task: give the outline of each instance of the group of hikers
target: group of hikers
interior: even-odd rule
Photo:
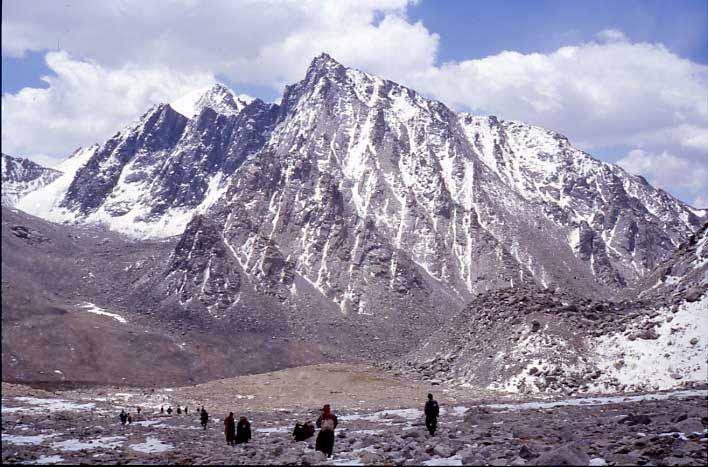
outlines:
[[[335,432],[338,422],[337,416],[332,412],[329,404],[325,404],[322,410],[322,413],[316,421],[316,425],[320,430],[315,443],[315,449],[324,453],[330,458],[332,454],[335,438]],[[241,416],[237,425],[232,411],[224,420],[226,441],[230,446],[247,442],[251,439],[251,431],[250,424],[245,416]],[[315,428],[309,420],[304,423],[297,422],[292,433],[295,441],[304,441],[313,436],[315,432]]]
[[[234,445],[248,442],[251,438],[251,434],[250,423],[244,415],[240,417],[238,424],[236,424],[233,412],[230,412],[228,416],[224,420],[226,441],[228,445]]]
[[[316,427],[320,429],[315,444],[315,449],[322,452],[328,457],[332,456],[335,438],[335,430],[338,424],[338,418],[331,410],[331,405],[325,404],[321,414],[316,421]],[[224,420],[226,441],[229,446],[247,442],[251,439],[251,430],[250,423],[245,416],[241,416],[237,425],[232,411]],[[424,407],[425,425],[431,436],[434,436],[437,428],[437,419],[439,415],[439,404],[434,399],[432,394],[428,394],[428,399]],[[295,441],[305,441],[313,436],[315,432],[315,426],[308,420],[303,423],[298,421],[293,430],[292,435]]]
[[[330,404],[325,404],[321,414],[316,421],[316,427],[320,429],[315,444],[315,449],[322,452],[328,457],[332,456],[335,438],[335,430],[338,424],[337,416],[331,410]],[[241,416],[237,422],[232,411],[224,420],[224,431],[227,444],[232,446],[248,442],[251,438],[251,427],[247,417]],[[426,428],[432,437],[437,429],[437,419],[439,415],[439,404],[434,399],[432,394],[428,394],[428,399],[425,404],[424,411]],[[315,432],[315,427],[309,420],[304,423],[297,422],[292,434],[295,441],[304,441],[312,437]],[[202,428],[206,430],[209,419],[209,415],[203,406],[198,411]],[[132,423],[131,415],[122,410],[119,417],[122,424]],[[173,411],[169,405],[166,414],[171,415]],[[176,414],[181,414],[182,410],[178,405]],[[165,414],[164,407],[160,407],[160,413]],[[184,407],[184,414],[188,413],[187,407]],[[139,415],[141,410],[139,406],[137,410]]]
[[[171,406],[168,406],[168,407],[166,411],[165,410],[163,406],[161,406],[160,409],[160,413],[163,414],[166,412],[169,415],[171,415],[174,411]],[[176,410],[176,414],[180,415],[183,411],[186,416],[188,413],[188,408],[186,405],[183,410],[179,405]]]

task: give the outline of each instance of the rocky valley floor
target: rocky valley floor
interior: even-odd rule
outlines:
[[[525,399],[484,391],[448,388],[443,385],[429,386],[362,366],[335,364],[296,368],[271,373],[227,379],[181,388],[137,388],[97,387],[51,391],[2,383],[2,463],[197,464],[461,465],[466,464],[510,465],[558,464],[613,465],[708,465],[708,390],[704,388],[606,397],[590,396],[579,399]],[[315,420],[322,403],[330,403],[339,417],[334,457],[329,460],[314,450],[314,437],[306,442],[294,442],[290,434],[296,421]],[[228,447],[224,441],[222,419],[230,411],[250,418],[254,438],[246,446]],[[421,409],[426,392],[432,391],[441,404],[440,428],[433,438],[426,433]],[[196,410],[202,403],[210,412],[211,420],[207,430],[201,430]],[[188,414],[160,414],[159,407],[188,406]],[[124,408],[134,416],[132,425],[120,426],[117,414]],[[142,407],[142,414],[136,415],[136,406]]]

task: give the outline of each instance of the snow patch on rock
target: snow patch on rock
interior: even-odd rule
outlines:
[[[109,312],[103,309],[92,303],[88,302],[85,302],[78,306],[85,311],[90,313],[109,317],[124,324],[127,323],[127,320],[121,316],[117,314]]]
[[[708,364],[706,360],[708,335],[708,296],[704,296],[701,300],[692,303],[684,302],[674,314],[667,308],[663,308],[653,320],[657,323],[655,330],[658,337],[652,340],[638,339],[631,340],[626,332],[619,332],[613,335],[603,336],[597,339],[594,350],[598,358],[597,365],[604,372],[598,384],[602,385],[614,379],[629,388],[662,390],[677,386],[677,380],[705,382],[708,377]]]

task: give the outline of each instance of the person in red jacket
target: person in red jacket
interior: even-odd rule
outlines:
[[[331,411],[330,405],[328,404],[323,406],[323,412],[317,420],[316,424],[320,431],[316,440],[316,450],[320,451],[327,455],[327,457],[331,457],[333,450],[335,436],[335,432],[338,422],[337,417]]]
[[[228,445],[235,445],[236,431],[236,425],[234,417],[233,412],[230,412],[228,416],[224,419],[225,431],[225,435],[226,441]]]

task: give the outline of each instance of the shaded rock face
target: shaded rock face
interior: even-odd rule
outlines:
[[[7,155],[3,153],[1,161],[2,206],[13,206],[21,197],[50,183],[60,176],[62,173],[56,170],[44,167],[27,159]]]
[[[634,294],[645,300],[649,300],[658,304],[671,305],[678,305],[681,301],[696,302],[708,293],[708,222],[679,247],[673,255],[660,263],[651,273],[646,275],[628,294]]]
[[[146,112],[137,123],[118,133],[97,150],[87,163],[79,169],[64,198],[62,206],[87,218],[101,210],[109,218],[118,218],[133,213],[141,223],[158,221],[174,209],[190,210],[200,205],[208,195],[214,196],[223,185],[227,177],[235,172],[248,157],[258,151],[263,144],[269,128],[273,124],[276,108],[257,100],[241,108],[239,112],[219,113],[209,106],[208,94],[202,100],[205,105],[194,118],[188,119],[164,103]],[[219,110],[226,112],[223,106],[229,104],[222,102]]]
[[[182,303],[191,300],[198,300],[210,310],[214,307],[218,310],[226,310],[232,305],[240,290],[241,279],[240,274],[233,266],[232,262],[228,261],[227,256],[231,255],[224,244],[217,226],[210,222],[202,216],[196,216],[189,225],[177,244],[168,266],[165,279],[168,283],[167,290],[167,295],[178,294]]]

